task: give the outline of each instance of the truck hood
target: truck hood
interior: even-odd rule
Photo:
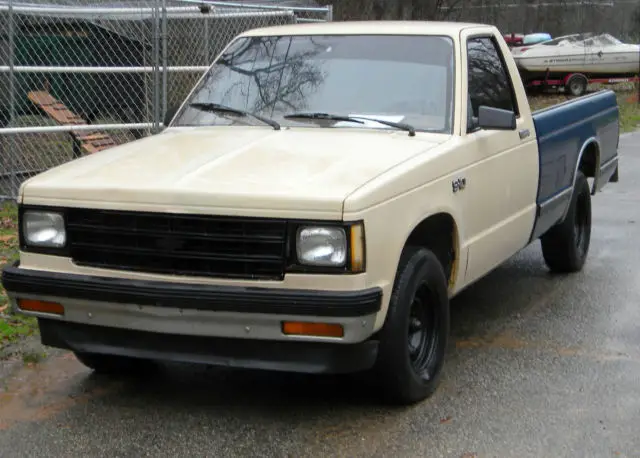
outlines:
[[[343,200],[357,188],[396,165],[445,141],[449,136],[425,134],[409,137],[406,132],[382,129],[371,130],[315,128],[284,129],[279,131],[258,127],[202,127],[173,129],[73,161],[45,172],[29,180],[23,187],[23,202],[35,204],[145,210],[160,208],[165,211],[213,210],[228,214],[281,215],[341,217]]]

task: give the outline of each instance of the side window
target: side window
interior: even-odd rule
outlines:
[[[468,61],[468,74],[469,96],[474,118],[478,116],[478,109],[481,105],[514,111],[518,116],[518,111],[509,75],[501,57],[500,51],[491,38],[471,38],[467,43]]]

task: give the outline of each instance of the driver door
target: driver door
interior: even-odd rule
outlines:
[[[532,118],[526,100],[518,100],[517,94],[524,94],[521,81],[513,82],[509,75],[517,71],[513,59],[505,59],[508,48],[503,49],[493,34],[463,35],[461,45],[466,47],[466,85],[463,89],[466,129],[463,133],[469,164],[466,174],[468,190],[475,189],[460,196],[465,223],[468,260],[465,283],[472,282],[485,274],[527,245],[534,222],[538,172],[538,156]],[[514,111],[516,116],[516,128],[512,130],[490,130],[477,127],[479,106],[485,106]],[[514,91],[514,83],[521,85],[519,91]]]

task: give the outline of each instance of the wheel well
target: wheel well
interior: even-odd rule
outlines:
[[[457,231],[454,219],[449,213],[438,213],[427,218],[418,225],[414,229],[406,241],[405,246],[417,246],[427,248],[433,252],[439,260],[445,272],[449,285],[452,286],[455,279],[455,274],[459,257],[457,247]]]
[[[585,176],[593,178],[595,175],[596,166],[598,159],[599,152],[597,143],[591,141],[586,147],[580,160],[580,163],[578,169],[583,172]]]

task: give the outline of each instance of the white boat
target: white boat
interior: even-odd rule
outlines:
[[[517,47],[512,49],[513,56],[525,80],[530,80],[546,76],[550,78],[561,78],[572,73],[580,73],[589,78],[598,78],[631,77],[640,74],[640,44],[626,44],[607,33],[600,34],[584,33],[564,36],[530,46]]]

